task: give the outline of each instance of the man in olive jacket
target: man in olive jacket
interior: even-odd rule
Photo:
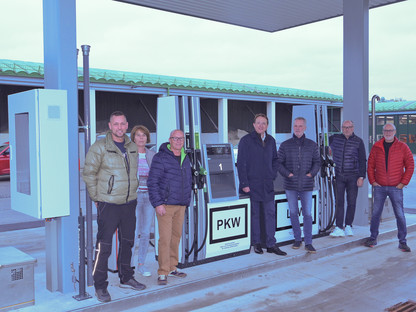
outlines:
[[[295,241],[291,248],[296,249],[300,248],[302,241],[299,219],[298,197],[301,201],[303,220],[303,228],[305,244],[305,250],[309,253],[315,253],[316,251],[312,244],[312,217],[311,213],[312,203],[312,193],[314,185],[314,176],[318,173],[320,166],[320,158],[317,144],[313,141],[306,138],[304,133],[306,129],[306,119],[302,117],[298,117],[294,121],[293,129],[294,133],[292,138],[285,141],[281,144],[278,153],[278,171],[284,178],[284,187],[288,202],[290,213],[290,218],[293,230]]]
[[[138,186],[137,173],[137,147],[125,134],[128,127],[127,119],[122,112],[116,111],[110,115],[109,128],[105,138],[93,143],[86,156],[83,176],[90,198],[95,202],[97,209],[97,218],[98,228],[96,244],[95,262],[93,271],[94,285],[98,300],[102,302],[111,301],[111,297],[107,290],[108,283],[107,279],[108,261],[112,248],[112,240],[114,232],[118,229],[120,245],[117,263],[120,282],[120,287],[141,290],[146,287],[134,280],[134,271],[131,267],[132,248],[134,244],[134,237],[136,220],[135,211],[137,200],[137,195],[136,191]]]

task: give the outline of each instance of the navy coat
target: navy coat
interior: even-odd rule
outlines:
[[[314,186],[314,177],[318,172],[320,168],[320,157],[317,144],[313,140],[307,139],[304,134],[300,139],[293,134],[293,137],[283,142],[280,146],[278,153],[278,171],[284,178],[284,189],[287,190],[308,191],[312,191]],[[313,176],[311,177],[306,176],[309,172]],[[292,177],[288,177],[290,173],[293,173]]]
[[[192,186],[192,181],[191,166],[189,158],[182,148],[181,163],[180,165],[176,157],[170,149],[169,143],[165,143],[160,146],[159,151],[153,158],[149,173],[147,183],[149,195],[149,199],[153,207],[156,207],[163,204],[168,205],[174,205],[189,206],[191,198]]]
[[[241,139],[238,148],[237,166],[240,184],[240,188],[250,187],[250,193],[247,193],[253,201],[270,201],[274,199],[274,188],[273,181],[276,177],[277,173],[277,152],[275,139],[271,136],[265,133],[266,137],[263,145],[263,142],[259,135],[254,130],[252,133],[248,134]]]

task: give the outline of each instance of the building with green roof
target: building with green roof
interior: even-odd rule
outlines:
[[[416,154],[416,101],[396,100],[386,100],[382,98],[375,106],[376,123],[376,141],[383,137],[382,127],[387,123],[394,123],[396,127],[397,131],[396,135],[400,141],[407,143],[414,154]],[[371,102],[369,107],[370,115],[370,134],[371,136],[372,119],[371,112],[372,114]]]
[[[201,121],[204,133],[215,133],[218,129],[218,104],[226,99],[228,107],[229,132],[241,130],[250,131],[253,115],[258,112],[267,113],[267,103],[275,103],[276,122],[275,127],[276,133],[290,133],[291,108],[295,105],[323,104],[328,106],[329,132],[340,132],[342,96],[322,92],[280,87],[241,83],[139,73],[90,68],[90,85],[96,106],[96,133],[103,133],[107,128],[107,117],[115,108],[124,111],[129,117],[129,121],[131,125],[140,123],[146,125],[152,133],[156,130],[156,103],[159,96],[179,95],[200,96],[202,116]],[[0,59],[0,135],[3,142],[8,138],[7,95],[35,88],[42,88],[44,84],[44,64],[39,63]],[[376,105],[376,121],[377,139],[382,138],[382,128],[385,123],[392,122],[397,126],[397,135],[400,140],[407,143],[416,154],[416,101],[386,100],[382,98]],[[78,68],[80,126],[82,126],[83,106],[83,69]],[[370,124],[371,129],[371,104],[369,104]]]

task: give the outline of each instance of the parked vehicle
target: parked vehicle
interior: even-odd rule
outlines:
[[[7,142],[0,145],[0,175],[10,175],[10,151],[9,142]]]

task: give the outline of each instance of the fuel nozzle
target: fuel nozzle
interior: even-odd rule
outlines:
[[[202,176],[206,176],[207,174],[207,170],[205,168],[201,167],[199,169],[199,175]]]
[[[206,183],[206,180],[207,170],[201,166],[200,165],[197,180],[197,185],[198,189],[203,189]]]

